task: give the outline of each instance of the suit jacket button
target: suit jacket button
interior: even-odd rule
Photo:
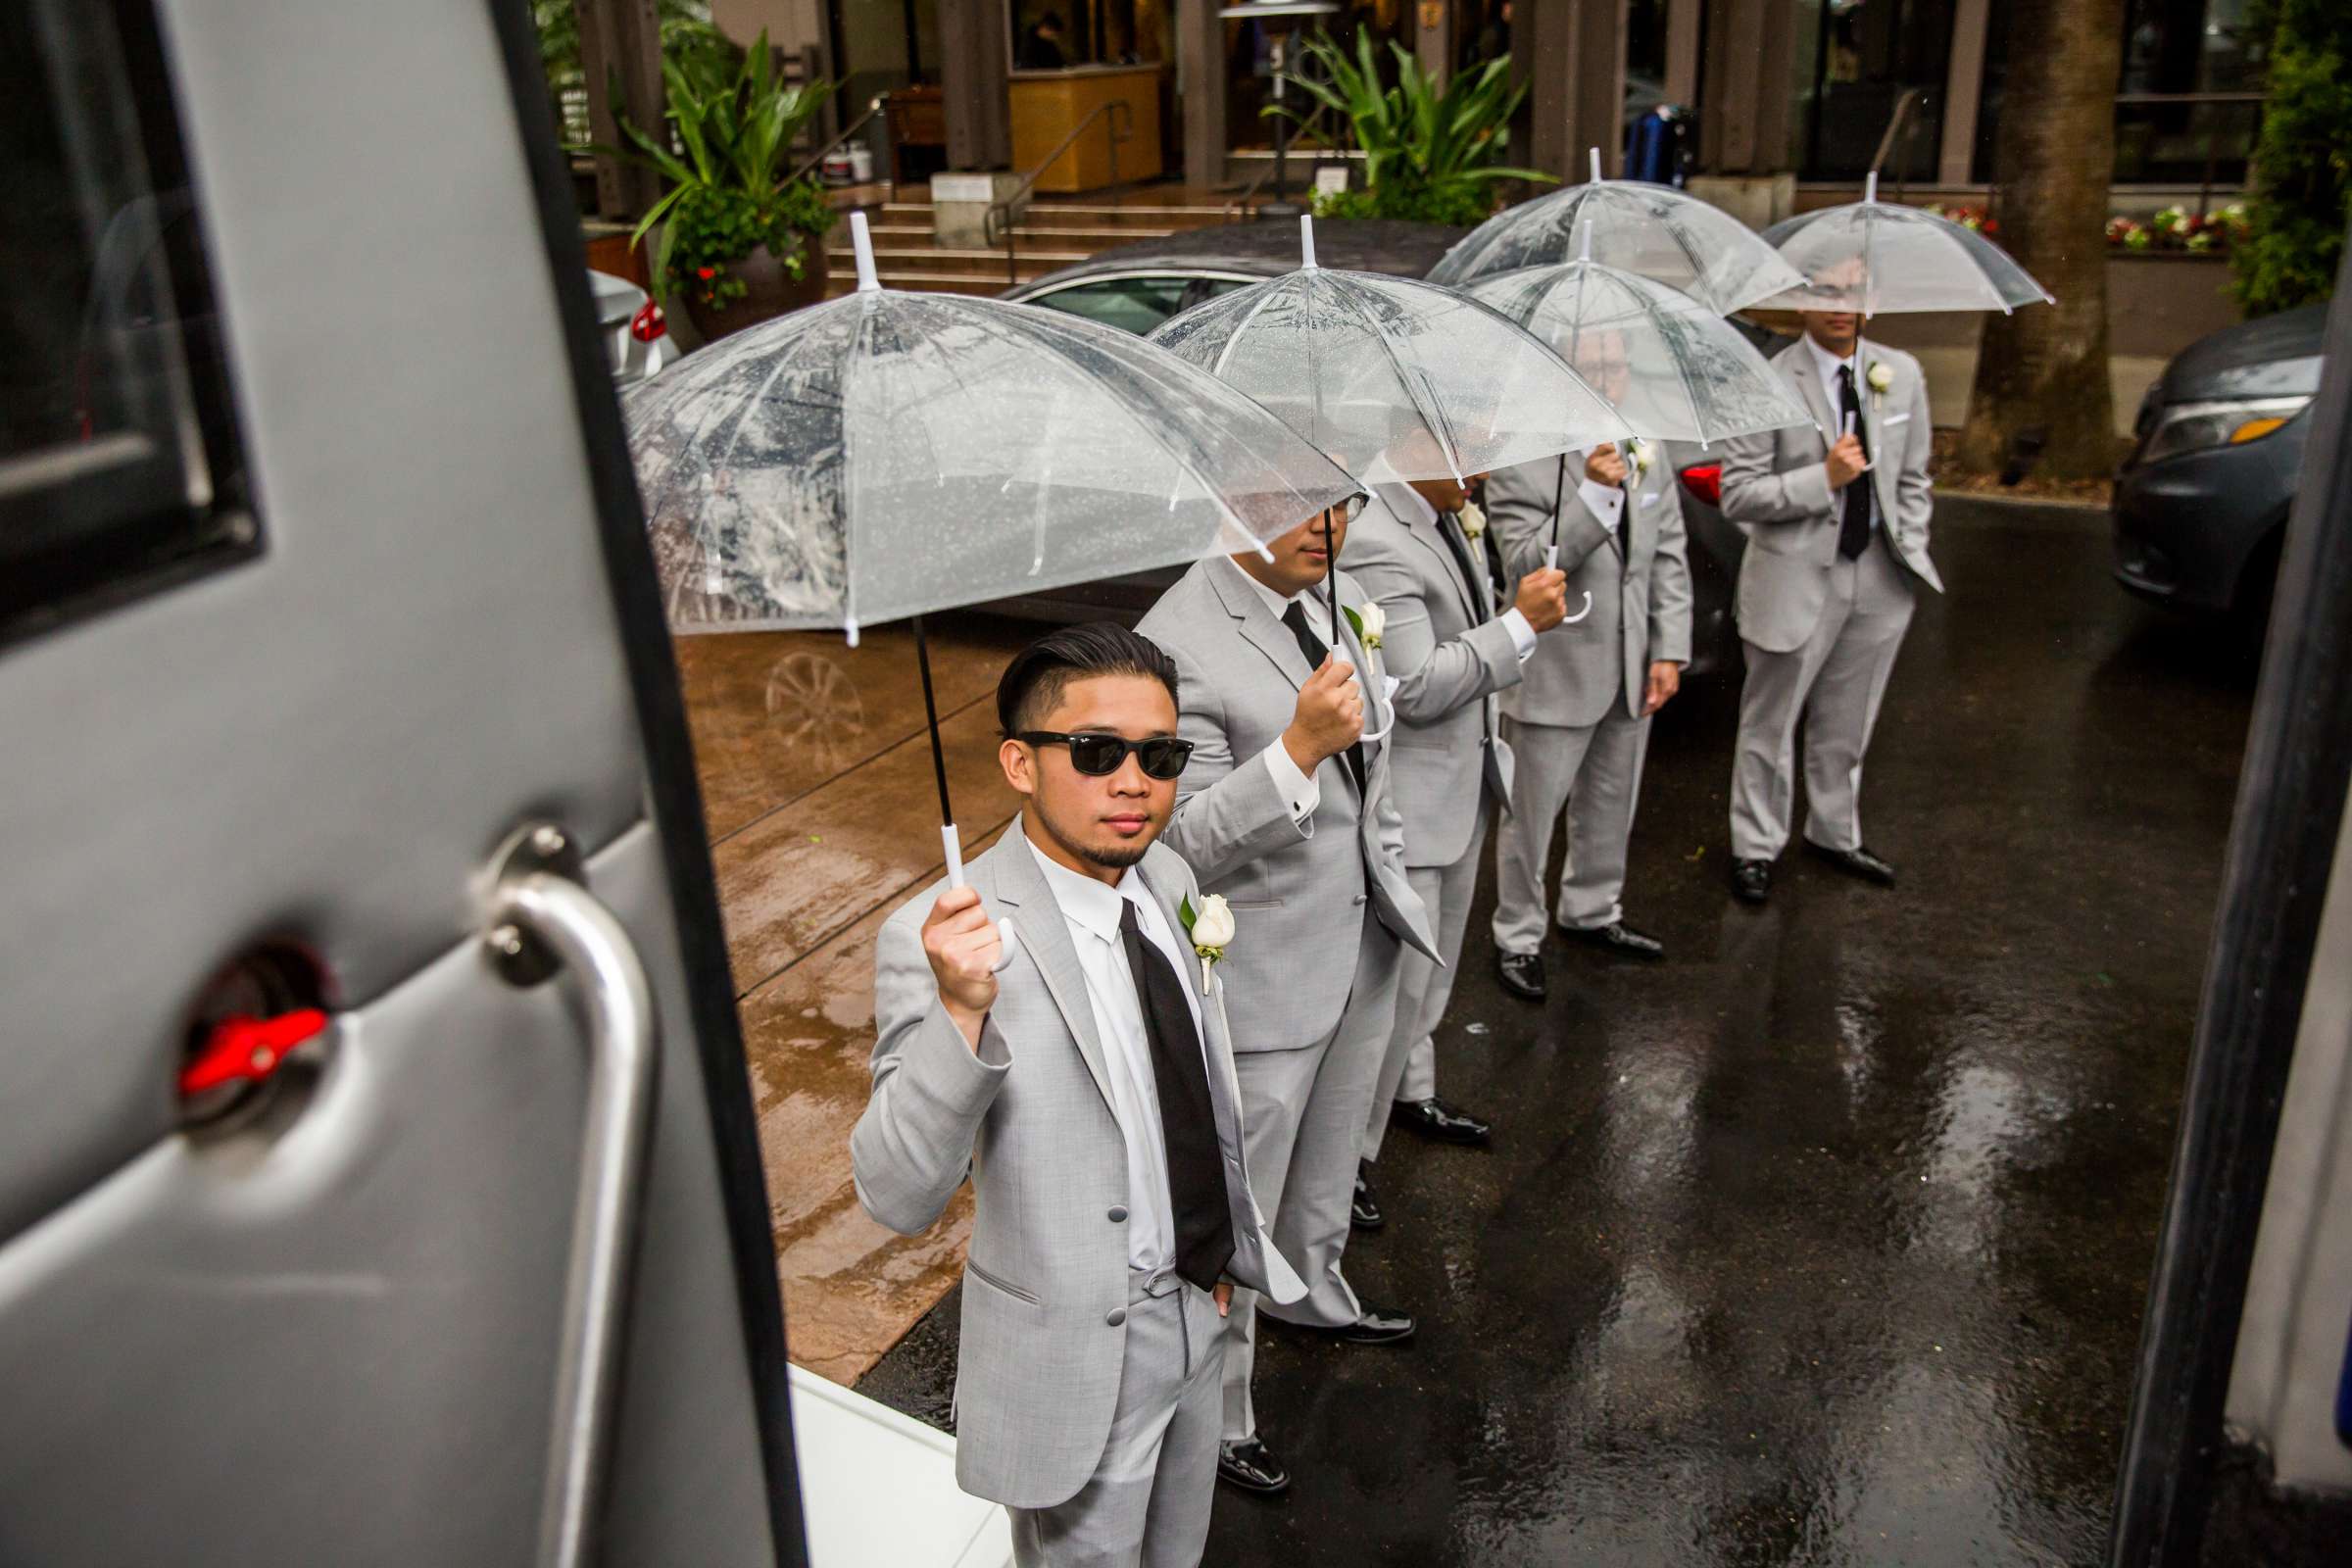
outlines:
[[[1365,905],[1368,901],[1368,895],[1359,893],[1353,897],[1353,903],[1358,906]]]
[[[1122,1307],[1111,1311],[1105,1319],[1107,1326],[1115,1328],[1120,1326],[1125,1322],[1126,1314]]]
[[[1114,1223],[1124,1222],[1128,1217],[1128,1209],[1122,1205],[1113,1205],[1107,1211],[1109,1220]]]

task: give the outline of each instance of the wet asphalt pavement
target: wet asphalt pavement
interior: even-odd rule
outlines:
[[[2111,585],[2102,516],[1942,500],[1935,551],[1953,592],[1921,605],[1888,694],[1863,795],[1867,842],[1902,871],[1895,891],[1852,883],[1791,852],[1769,906],[1738,906],[1725,891],[1726,792],[1737,685],[1727,674],[1693,682],[1655,724],[1628,887],[1628,919],[1668,943],[1668,962],[1638,967],[1552,946],[1550,1002],[1538,1008],[1499,992],[1486,927],[1491,866],[1439,1049],[1442,1093],[1497,1124],[1492,1149],[1460,1152],[1392,1137],[1377,1179],[1390,1226],[1351,1245],[1348,1267],[1361,1297],[1419,1314],[1420,1337],[1404,1349],[1338,1348],[1270,1327],[1257,1395],[1266,1439],[1297,1472],[1293,1493],[1270,1502],[1220,1490],[1207,1561],[1249,1564],[2085,1564],[2097,1560],[2254,677],[2219,638],[2132,606]],[[953,1294],[860,1383],[861,1391],[936,1422],[946,1415],[957,1298]]]

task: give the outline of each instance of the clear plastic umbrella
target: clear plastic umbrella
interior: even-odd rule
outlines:
[[[678,632],[845,627],[913,616],[928,703],[929,675],[921,614],[1253,547],[1358,492],[1353,479],[1234,388],[1131,335],[1061,313],[979,298],[881,290],[862,214],[852,215],[858,290],[706,347],[628,394],[623,409],[669,620]],[[952,873],[960,873],[942,765],[938,779]]]
[[[2054,297],[1992,241],[1947,219],[1904,205],[1878,202],[1875,173],[1867,177],[1864,201],[1803,214],[1774,225],[1764,235],[1803,276],[1795,286],[1764,303],[1772,308],[1855,313],[1867,317],[1898,313],[1997,310],[2006,314],[2021,306],[2054,302]]]
[[[1487,220],[1451,248],[1429,274],[1430,281],[1459,287],[1501,271],[1568,262],[1581,254],[1580,226],[1590,226],[1593,235],[1590,257],[1604,265],[1678,288],[1722,316],[1802,284],[1803,278],[1766,240],[1731,215],[1678,189],[1644,182],[1601,179],[1596,148],[1591,154],[1591,182],[1512,207]]]
[[[1379,464],[1399,479],[1465,477],[1622,436],[1627,428],[1615,411],[1544,344],[1490,309],[1450,289],[1389,275],[1320,268],[1314,263],[1312,219],[1301,218],[1302,265],[1298,270],[1196,306],[1162,324],[1150,340],[1244,391],[1356,475]]]
[[[1469,286],[1468,293],[1548,342],[1588,383],[1609,398],[1634,431],[1644,438],[1712,442],[1807,421],[1810,417],[1777,373],[1736,328],[1690,296],[1674,288],[1591,260],[1498,273]]]
[[[1809,415],[1764,359],[1729,322],[1678,289],[1585,259],[1555,266],[1528,268],[1488,277],[1470,286],[1468,293],[1544,338],[1590,383],[1612,401],[1638,435],[1653,439],[1711,442],[1811,420]],[[1556,560],[1559,514],[1564,497],[1566,454],[1556,464],[1551,557]]]

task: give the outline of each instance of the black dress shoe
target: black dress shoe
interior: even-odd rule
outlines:
[[[1764,859],[1736,859],[1733,864],[1731,880],[1735,897],[1745,903],[1761,905],[1768,899],[1771,884],[1772,861]]]
[[[1287,1469],[1266,1447],[1261,1439],[1253,1438],[1245,1440],[1220,1442],[1217,1468],[1218,1479],[1241,1490],[1261,1494],[1274,1494],[1287,1491],[1292,1483]]]
[[[1882,886],[1892,887],[1895,883],[1895,871],[1891,865],[1862,847],[1851,850],[1834,850],[1806,840],[1804,845],[1808,851],[1844,874]]]
[[[1385,1219],[1368,1181],[1365,1167],[1360,1163],[1354,1181],[1350,1209],[1350,1227],[1357,1231],[1377,1231],[1384,1227]]]
[[[1571,939],[1614,954],[1620,956],[1651,960],[1663,959],[1664,946],[1659,940],[1630,928],[1620,921],[1596,927],[1567,927],[1562,930]]]
[[[1367,1346],[1383,1346],[1398,1344],[1413,1338],[1417,1326],[1413,1317],[1407,1313],[1366,1304],[1361,1307],[1361,1316],[1353,1323],[1337,1328],[1317,1328],[1312,1331],[1345,1344]]]
[[[1500,953],[1497,957],[1499,978],[1503,989],[1527,1001],[1543,1002],[1547,994],[1546,977],[1540,954],[1518,954]]]
[[[1489,1142],[1491,1131],[1489,1124],[1446,1104],[1433,1096],[1426,1100],[1393,1102],[1391,1119],[1393,1126],[1408,1130],[1433,1141],[1465,1146],[1483,1145]]]

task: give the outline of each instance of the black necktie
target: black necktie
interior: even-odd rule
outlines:
[[[1452,554],[1462,577],[1463,585],[1474,609],[1474,620],[1483,621],[1487,616],[1478,609],[1479,597],[1476,586],[1479,574],[1473,564],[1468,543],[1460,528],[1458,518],[1454,514],[1439,513],[1438,517],[1438,530]]]
[[[1281,620],[1291,631],[1311,670],[1320,668],[1329,648],[1312,630],[1300,602],[1294,599],[1286,608]],[[1344,755],[1346,766],[1352,777],[1360,798],[1365,790],[1365,765],[1360,740],[1352,744]],[[1359,682],[1365,673],[1359,671]]]
[[[1235,1249],[1231,1213],[1202,1051],[1182,982],[1160,949],[1142,934],[1134,902],[1121,897],[1121,941],[1137,989],[1152,1061],[1169,1184],[1177,1273],[1205,1292],[1214,1289]]]
[[[1864,552],[1870,540],[1870,474],[1866,471],[1847,483],[1841,495],[1842,511],[1838,551],[1842,559],[1854,560]],[[1838,376],[1841,414],[1849,417],[1866,465],[1869,461],[1868,438],[1862,427],[1861,408],[1854,382],[1851,364],[1839,366]]]

